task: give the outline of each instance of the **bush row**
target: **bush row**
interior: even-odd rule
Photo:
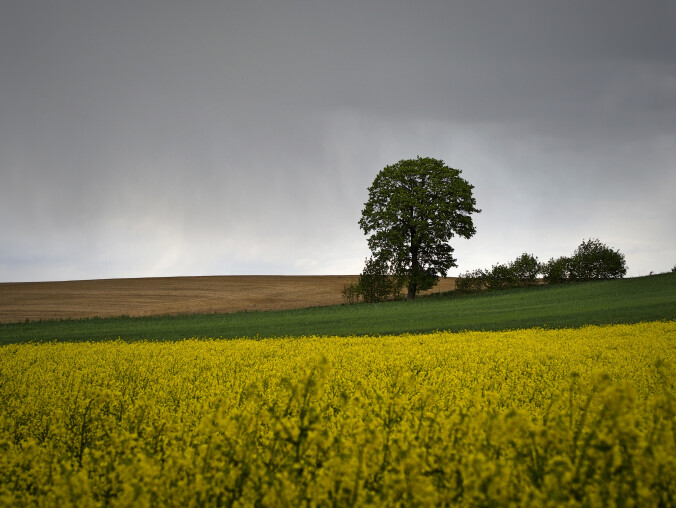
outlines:
[[[596,239],[590,239],[582,242],[571,256],[567,257],[552,258],[548,262],[542,263],[534,255],[524,253],[513,261],[507,264],[496,264],[490,269],[483,270],[479,269],[461,274],[456,281],[456,289],[465,292],[474,291],[482,289],[502,289],[531,286],[543,282],[549,284],[562,283],[572,281],[584,281],[604,279],[621,278],[626,274],[627,269],[624,255],[617,250],[612,249]]]

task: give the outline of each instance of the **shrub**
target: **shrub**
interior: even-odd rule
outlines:
[[[470,292],[484,289],[486,273],[481,268],[473,271],[464,273],[457,277],[455,283],[455,290],[462,292]]]
[[[509,265],[499,264],[495,264],[486,275],[485,280],[486,289],[506,289],[518,286],[518,281]]]
[[[508,264],[496,264],[488,271],[476,271],[480,276],[481,286],[490,289],[504,289],[528,286],[533,285],[537,283],[537,276],[540,272],[540,264],[537,258],[530,254],[524,253]]]
[[[569,276],[571,280],[584,281],[588,280],[603,279],[621,278],[625,275],[627,270],[624,255],[618,251],[610,248],[596,239],[590,239],[581,243],[576,250],[572,258],[569,266],[570,272]]]
[[[358,302],[360,298],[359,286],[357,282],[353,283],[349,283],[345,285],[341,293],[342,297],[345,302],[350,304]]]
[[[343,299],[348,303],[356,303],[360,298],[367,303],[374,303],[399,298],[404,281],[402,278],[394,274],[389,265],[384,261],[374,258],[368,258],[365,262],[365,266],[356,283],[348,284],[343,288],[342,293]]]
[[[548,284],[553,284],[562,283],[570,280],[570,269],[571,259],[567,257],[560,257],[556,259],[552,258],[546,263],[541,266],[541,272],[543,275],[544,281]]]
[[[527,286],[537,284],[537,276],[540,272],[541,266],[537,258],[533,255],[524,253],[513,261],[507,265],[501,264],[496,264],[489,270],[483,270],[479,269],[462,274],[456,279],[455,286],[456,290],[464,292],[469,292],[484,289],[503,289]]]
[[[537,284],[537,277],[541,270],[541,265],[537,257],[530,254],[524,253],[513,261],[509,266],[513,276],[518,282],[518,286],[531,286]]]

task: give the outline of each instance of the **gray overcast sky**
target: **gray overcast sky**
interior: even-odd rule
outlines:
[[[630,276],[670,270],[676,262],[676,141],[676,2],[671,0],[361,1],[71,1],[0,0],[0,281],[18,281],[213,274],[358,274],[369,251],[357,223],[372,180],[384,166],[419,155],[442,159],[474,185],[478,208],[475,238],[453,242],[459,265],[449,275],[514,259],[525,251],[544,259],[571,254],[584,238],[595,237],[626,255]]]

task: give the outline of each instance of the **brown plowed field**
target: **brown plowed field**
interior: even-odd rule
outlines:
[[[134,316],[193,313],[223,313],[247,310],[277,310],[329,305],[342,303],[341,291],[346,284],[357,280],[357,276],[221,276],[115,279],[57,282],[17,283],[0,283],[0,323],[33,320],[63,318],[105,317],[125,315]],[[453,289],[455,278],[442,279],[432,292],[441,292]]]

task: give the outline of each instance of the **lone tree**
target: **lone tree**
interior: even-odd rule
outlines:
[[[368,242],[374,258],[392,266],[396,274],[404,278],[407,286],[407,299],[414,299],[417,292],[429,289],[436,285],[440,276],[446,276],[448,269],[457,266],[449,240],[456,235],[466,238],[472,237],[476,231],[470,214],[480,212],[472,193],[473,186],[460,177],[461,171],[447,166],[440,160],[418,157],[417,159],[403,160],[380,171],[369,188],[369,198],[364,207],[359,225],[366,235],[370,235]]]

